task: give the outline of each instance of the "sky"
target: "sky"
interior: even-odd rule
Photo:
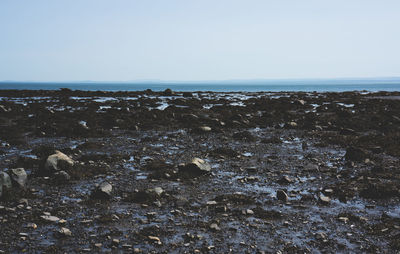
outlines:
[[[242,79],[341,78],[352,77],[400,77],[400,0],[209,0],[56,0],[0,0],[0,80],[29,81],[81,81],[85,80],[108,81],[159,80],[219,80]]]

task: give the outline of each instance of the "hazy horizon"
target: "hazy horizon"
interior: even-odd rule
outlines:
[[[229,0],[213,1],[135,1],[119,0],[115,1],[99,0],[76,1],[24,0],[17,1],[5,0],[0,2],[0,77],[0,81],[43,82],[140,82],[144,80],[164,82],[191,82],[244,80],[357,79],[400,78],[400,34],[396,32],[400,23],[400,1],[390,0],[318,1],[314,0],[296,1]]]
[[[84,82],[91,83],[147,83],[198,83],[205,82],[214,83],[225,82],[229,83],[242,82],[280,82],[303,81],[308,81],[312,82],[323,81],[383,81],[393,81],[400,82],[400,77],[345,77],[347,78],[339,77],[333,78],[273,78],[235,79],[226,79],[204,80],[173,80],[151,79],[122,80],[57,80],[50,80],[46,81],[36,80],[0,80],[0,83],[4,83],[8,82],[15,83],[86,83]]]

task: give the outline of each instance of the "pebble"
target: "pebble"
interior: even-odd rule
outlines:
[[[44,220],[50,222],[59,222],[60,220],[58,217],[49,215],[41,215],[43,216],[39,216]]]
[[[326,196],[320,195],[319,198],[321,202],[321,203],[325,204],[329,204],[331,200],[330,198]]]
[[[284,190],[278,190],[276,195],[277,199],[283,201],[283,202],[287,202],[288,200],[288,196]]]
[[[61,234],[59,235],[66,236],[72,236],[72,233],[68,228],[62,227],[61,228],[58,232]]]
[[[210,229],[214,231],[220,231],[221,230],[219,226],[215,223],[213,223],[210,225]]]

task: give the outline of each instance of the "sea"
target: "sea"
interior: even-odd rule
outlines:
[[[307,92],[333,92],[356,91],[366,91],[370,92],[385,91],[400,91],[400,78],[387,78],[379,79],[375,78],[373,79],[323,79],[261,80],[241,80],[219,81],[182,81],[176,82],[154,81],[115,82],[98,82],[92,81],[70,82],[27,82],[5,81],[0,81],[0,89],[35,90],[55,90],[63,88],[67,88],[72,90],[95,91],[140,91],[148,89],[155,91],[162,91],[169,88],[174,91],[192,91],[235,92],[258,92],[262,91],[271,92],[280,92],[287,91],[298,92],[302,91]]]

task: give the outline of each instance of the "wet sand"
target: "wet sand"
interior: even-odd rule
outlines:
[[[120,253],[241,253],[396,252],[400,247],[400,92],[288,93],[250,93],[176,92],[168,90],[161,92],[91,92],[63,89],[58,91],[0,90],[0,170],[12,177],[12,187],[7,186],[3,177],[0,204],[0,253],[83,253],[105,252]],[[56,156],[58,150],[73,162]],[[190,163],[193,158],[201,158],[203,162]],[[27,175],[25,180],[21,170],[15,168],[23,168]],[[54,164],[51,157],[59,160]]]

